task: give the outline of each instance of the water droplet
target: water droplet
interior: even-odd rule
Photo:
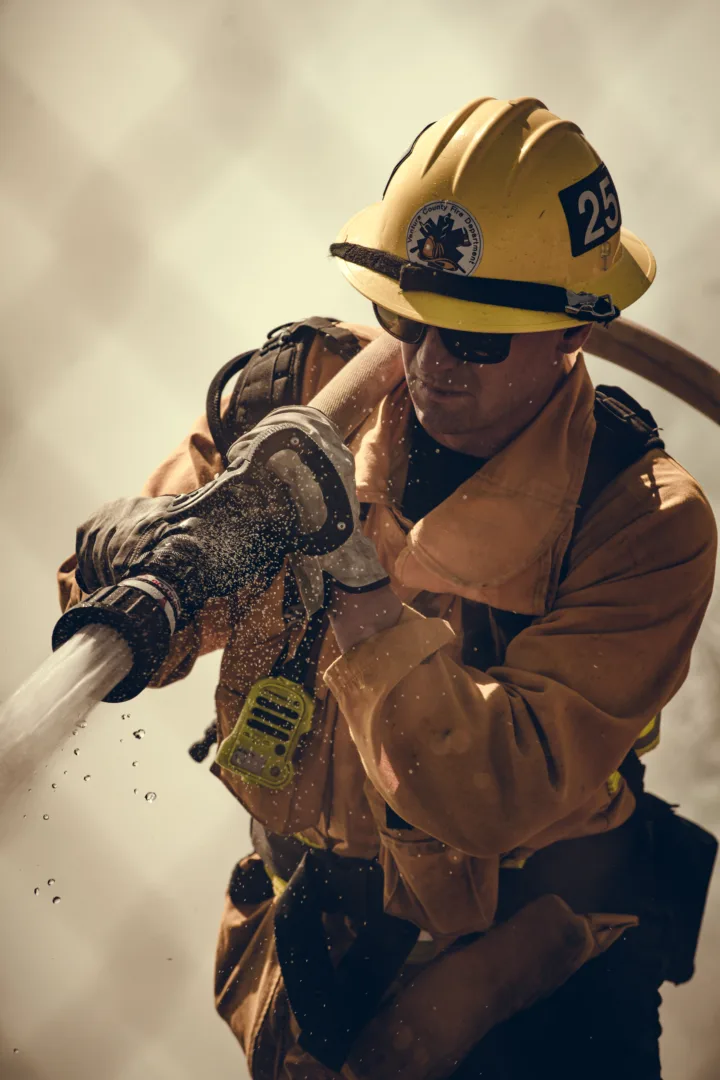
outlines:
[[[18,1048],[14,1048],[13,1051],[14,1054],[18,1054],[19,1053],[19,1049]]]
[[[47,881],[48,886],[53,886],[55,883],[55,879],[51,878]]]
[[[133,790],[133,794],[137,794],[138,793],[138,789],[136,788],[134,789]]]
[[[40,891],[40,890],[37,886],[34,890],[34,894],[35,896],[39,895]]]
[[[57,788],[57,784],[56,783],[52,783],[51,786],[52,789],[56,789]]]
[[[79,721],[77,726],[81,729],[85,729],[87,726],[87,722],[86,720],[83,720]]]
[[[138,761],[133,761],[132,764],[133,767],[137,767],[139,763]]]
[[[149,802],[153,802],[157,798],[156,793],[152,792],[148,792],[145,796],[145,800]]]
[[[133,734],[136,739],[141,739],[145,736],[145,732],[144,729],[139,729],[135,731],[134,730]]]
[[[67,770],[64,770],[63,775],[67,775]]]
[[[44,814],[43,816],[43,820],[49,820],[49,816],[48,814]]]
[[[88,774],[83,777],[84,781],[88,781],[91,777],[91,774]]]
[[[73,752],[75,756],[79,755],[80,750],[78,749],[80,748],[75,748]]]
[[[54,897],[53,896],[52,903],[54,904],[58,904],[61,900],[62,899],[58,896]]]

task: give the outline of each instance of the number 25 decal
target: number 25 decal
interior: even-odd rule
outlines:
[[[594,172],[558,193],[567,220],[573,256],[578,256],[609,240],[621,227],[621,214],[616,190],[607,168],[602,163]]]

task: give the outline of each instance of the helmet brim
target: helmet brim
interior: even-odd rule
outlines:
[[[562,314],[531,311],[472,302],[427,292],[407,292],[400,289],[398,282],[382,274],[342,259],[336,259],[349,283],[369,300],[400,315],[432,325],[467,331],[507,333],[544,331],[577,326],[578,320]],[[653,254],[640,238],[622,226],[620,233],[620,245],[613,265],[605,272],[590,281],[573,282],[572,291],[611,295],[613,303],[622,311],[642,296],[652,283],[656,272],[656,263]],[[337,241],[381,248],[378,238],[382,203],[376,203],[354,216],[339,234]]]

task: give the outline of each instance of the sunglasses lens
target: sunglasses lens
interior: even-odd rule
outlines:
[[[482,364],[493,364],[502,362],[508,357],[511,347],[513,334],[509,333],[495,333],[465,332],[441,329],[439,333],[444,345],[452,355],[459,359],[473,363]]]
[[[487,364],[500,363],[509,356],[513,334],[469,332],[437,328],[444,345],[453,356],[461,360],[479,364]],[[394,337],[408,344],[419,344],[428,328],[426,324],[399,315],[377,304],[373,304],[375,315],[381,327]]]
[[[393,312],[376,304],[373,304],[375,315],[381,327],[391,335],[408,344],[418,344],[424,335],[426,328],[425,324],[400,316]]]

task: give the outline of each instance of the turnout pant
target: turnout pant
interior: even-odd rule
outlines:
[[[658,989],[662,981],[662,924],[644,920],[639,927],[626,932],[609,950],[586,964],[553,995],[496,1027],[479,1043],[452,1076],[452,1080],[606,1080],[661,1080],[661,1069],[658,1044],[661,1031],[658,1012],[661,1000]]]

